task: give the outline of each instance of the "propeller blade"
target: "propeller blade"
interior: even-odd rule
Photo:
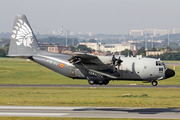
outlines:
[[[115,72],[115,65],[113,65],[113,72]]]
[[[119,71],[120,66],[118,64],[118,72],[120,75],[120,69]]]
[[[113,54],[112,60],[112,64],[115,65],[115,61],[117,60]]]

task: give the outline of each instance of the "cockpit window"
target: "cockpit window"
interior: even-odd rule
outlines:
[[[167,66],[163,63],[165,62],[160,61],[156,61],[156,66],[164,66],[164,69],[167,69]]]
[[[162,65],[161,61],[156,61],[156,66],[162,66]]]
[[[163,63],[165,62],[162,62],[165,70],[166,68],[167,70],[167,66]]]
[[[164,63],[160,61],[156,61],[156,66],[163,66],[164,64]]]

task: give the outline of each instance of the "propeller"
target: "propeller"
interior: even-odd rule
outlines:
[[[114,55],[113,54],[112,60],[113,72],[115,72],[115,63],[117,59],[116,59]]]
[[[115,66],[118,66],[118,71],[120,74],[119,69],[119,68],[122,62],[123,62],[120,58],[120,56],[117,60],[113,54],[112,60],[113,72],[115,72]]]
[[[120,67],[122,62],[124,62],[120,59],[120,55],[118,60],[117,61],[118,71],[120,74],[119,67]]]

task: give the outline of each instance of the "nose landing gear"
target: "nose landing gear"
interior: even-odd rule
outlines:
[[[152,86],[157,86],[158,82],[155,80],[154,80],[151,82]]]

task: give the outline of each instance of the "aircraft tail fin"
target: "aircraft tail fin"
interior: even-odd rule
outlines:
[[[38,43],[34,34],[27,19],[25,15],[17,15],[15,18],[13,27],[12,32],[10,44],[9,51],[7,56],[15,56],[24,57],[22,56],[26,57],[29,56],[29,57],[33,55],[37,54],[40,49],[38,45]]]

